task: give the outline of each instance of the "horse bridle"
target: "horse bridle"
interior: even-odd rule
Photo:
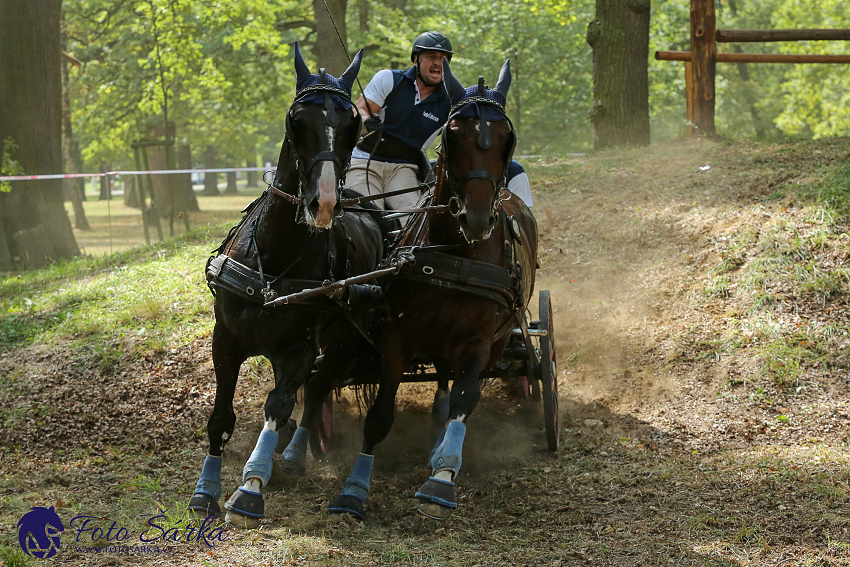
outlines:
[[[493,186],[495,196],[493,206],[493,212],[498,211],[501,206],[502,199],[498,198],[501,190],[507,186],[507,179],[508,169],[517,144],[517,135],[512,123],[503,105],[493,99],[482,96],[477,96],[464,99],[451,108],[450,114],[442,133],[441,140],[444,174],[452,195],[449,201],[449,213],[456,217],[461,213],[461,200],[457,193],[458,188],[473,179],[483,179],[489,181]],[[456,117],[462,108],[471,103],[489,106],[495,109],[504,115],[510,127],[511,143],[503,171],[498,179],[489,171],[485,169],[473,169],[457,177],[452,175],[445,160],[447,149],[447,124]],[[483,110],[479,109],[479,133],[478,145],[484,149],[488,149],[492,143],[489,133],[489,128]]]
[[[302,188],[306,183],[313,168],[320,162],[329,161],[333,163],[338,182],[339,189],[344,186],[346,174],[350,166],[351,157],[343,164],[338,155],[331,151],[322,151],[309,160],[302,160],[295,144],[295,138],[291,123],[292,105],[287,112],[285,123],[285,139],[295,157],[295,164],[299,177],[298,194],[294,196],[281,190],[276,179],[269,186],[270,190],[290,202],[299,206],[303,204]],[[306,87],[296,95],[293,106],[313,94],[320,93],[324,95],[325,123],[335,129],[339,122],[339,118],[330,95],[338,96],[353,106],[349,93],[344,90],[328,84],[325,70],[323,67],[320,71],[320,83]],[[355,131],[358,137],[362,126],[362,116],[357,111],[358,125]]]

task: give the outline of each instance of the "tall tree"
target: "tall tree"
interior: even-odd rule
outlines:
[[[60,22],[61,0],[0,0],[0,125],[0,132],[15,141],[18,149],[13,157],[27,174],[48,174],[63,172],[62,137],[62,92],[60,46]],[[0,265],[0,270],[9,270],[15,265],[34,268],[56,259],[72,257],[79,254],[70,221],[63,205],[63,184],[61,180],[29,181],[12,185],[11,191],[0,193],[0,211],[7,250],[0,254],[0,261],[8,257],[10,262]]]
[[[346,12],[348,0],[313,0],[317,37],[313,50],[314,56],[322,67],[326,68],[329,73],[337,76],[346,70],[349,64],[343,45],[347,47],[346,18]]]
[[[596,0],[596,12],[594,20],[587,27],[587,41],[593,49],[593,74],[594,100],[590,115],[595,131],[595,147],[599,149],[609,147],[649,144],[650,138],[649,113],[648,61],[650,0]]]

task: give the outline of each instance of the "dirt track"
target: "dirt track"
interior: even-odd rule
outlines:
[[[847,525],[847,366],[806,375],[806,390],[792,398],[767,386],[755,397],[758,361],[740,352],[703,357],[687,354],[695,335],[706,341],[724,336],[734,301],[705,301],[693,294],[716,263],[717,240],[757,224],[763,229],[786,207],[763,202],[779,181],[751,168],[738,149],[706,143],[691,143],[635,152],[595,156],[531,168],[541,240],[539,288],[552,290],[560,371],[562,447],[555,455],[546,451],[540,407],[518,398],[511,384],[491,383],[469,425],[459,489],[460,508],[452,521],[441,525],[415,515],[411,496],[427,476],[430,385],[404,387],[394,431],[379,449],[364,526],[324,515],[321,510],[340,488],[359,446],[361,417],[347,394],[337,410],[335,452],[328,462],[312,462],[306,479],[273,478],[262,537],[234,533],[232,543],[209,554],[188,545],[177,556],[157,559],[153,564],[196,565],[202,557],[212,564],[455,565],[850,565]],[[107,516],[140,496],[156,502],[187,502],[206,449],[202,428],[211,403],[212,374],[207,341],[144,360],[108,378],[69,367],[69,352],[20,350],[3,355],[0,370],[33,382],[22,397],[5,396],[6,412],[43,405],[60,409],[41,417],[15,419],[16,427],[2,429],[5,507],[2,539],[14,539],[15,494],[70,503],[79,509],[97,508]],[[235,488],[261,425],[264,394],[271,386],[267,368],[245,368],[237,397],[238,429],[225,454],[225,492]],[[138,564],[143,559],[66,553],[56,557],[65,563]],[[792,154],[785,173],[800,176],[811,163],[810,149]],[[105,383],[122,403],[104,406],[88,394],[92,385]],[[121,486],[141,474],[161,478],[159,490]],[[89,447],[72,466],[58,446]],[[846,148],[823,146],[816,151],[846,159]],[[832,306],[846,318],[846,292]],[[789,427],[775,418],[780,414],[791,419]],[[126,450],[137,442],[141,457]],[[788,317],[808,308],[798,304]]]

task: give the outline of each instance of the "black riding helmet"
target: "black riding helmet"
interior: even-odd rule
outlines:
[[[448,60],[450,61],[453,54],[451,42],[445,35],[439,32],[429,31],[421,34],[414,40],[411,52],[411,62],[413,62],[416,55],[424,51],[429,50],[437,51],[445,53]]]

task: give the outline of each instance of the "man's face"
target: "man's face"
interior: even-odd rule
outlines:
[[[430,86],[434,86],[440,83],[443,75],[442,60],[445,55],[442,51],[426,50],[418,55],[419,72],[425,83]]]

